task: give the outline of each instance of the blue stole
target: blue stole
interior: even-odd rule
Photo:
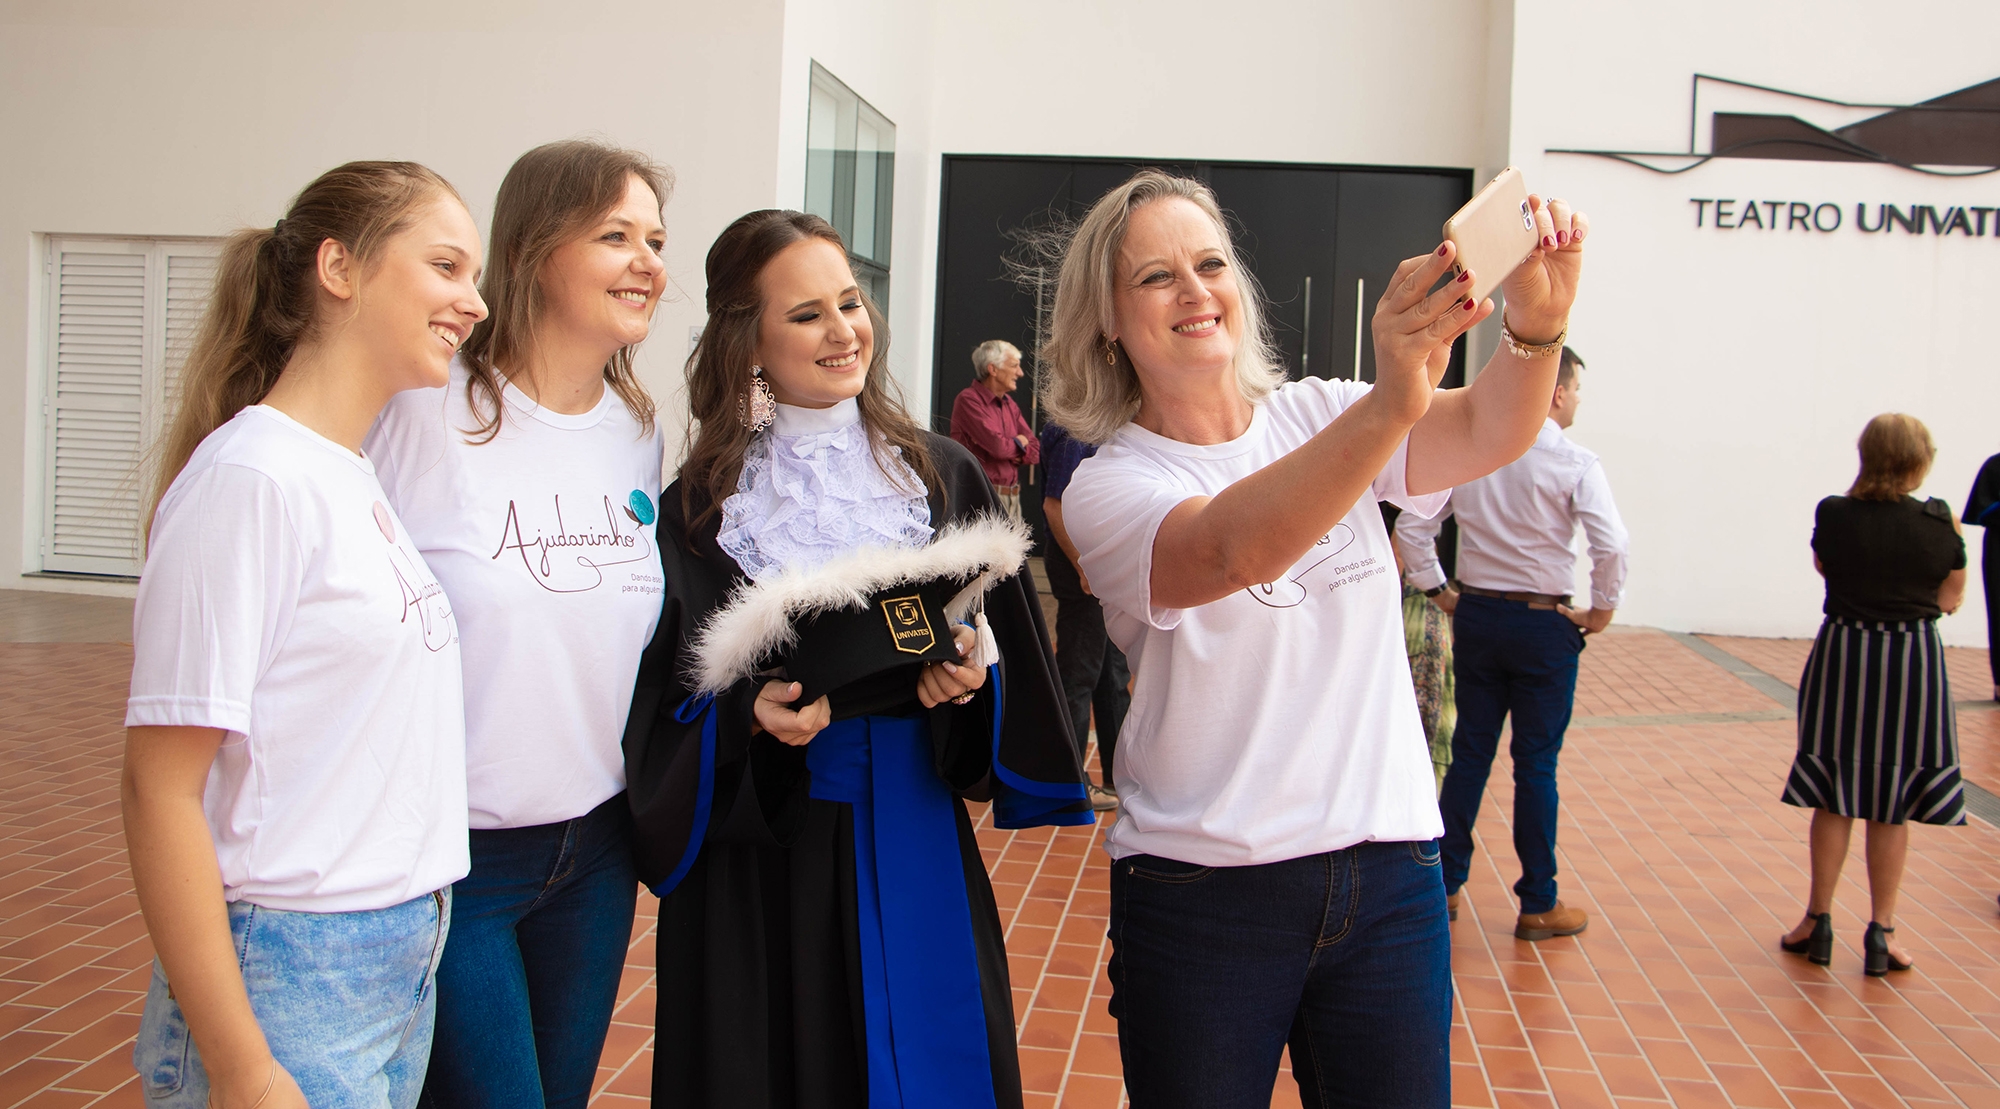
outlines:
[[[928,717],[869,716],[835,721],[809,743],[810,797],[852,805],[859,945],[866,1032],[869,1109],[923,1109],[945,1105],[991,1109],[995,1105],[979,971],[954,810],[958,802],[935,769]]]
[[[999,665],[988,666],[988,682],[993,692],[992,732],[990,742],[992,776],[991,801],[994,826],[1003,829],[1018,829],[1041,826],[1077,826],[1095,824],[1097,815],[1087,806],[1076,812],[1061,811],[1088,797],[1086,787],[1080,782],[1048,783],[1026,778],[1007,767],[1001,756],[1004,691]],[[1067,736],[1056,739],[1067,747]]]

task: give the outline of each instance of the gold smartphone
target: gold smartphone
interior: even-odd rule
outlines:
[[[1443,224],[1443,237],[1458,247],[1453,269],[1454,275],[1470,268],[1476,275],[1470,295],[1477,302],[1487,297],[1536,249],[1535,216],[1530,209],[1527,190],[1519,169],[1507,167]]]

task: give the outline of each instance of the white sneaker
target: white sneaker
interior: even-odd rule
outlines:
[[[1115,788],[1090,783],[1087,787],[1087,794],[1090,800],[1093,811],[1102,812],[1118,809],[1119,799]]]

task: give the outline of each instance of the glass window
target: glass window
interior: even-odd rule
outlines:
[[[812,65],[805,210],[830,221],[845,239],[858,280],[878,306],[887,306],[892,225],[895,125],[816,62]]]

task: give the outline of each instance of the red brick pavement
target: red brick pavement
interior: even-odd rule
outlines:
[[[153,957],[129,882],[117,796],[124,694],[130,672],[130,648],[122,644],[0,644],[0,1104],[56,1107],[139,1104],[129,1057]]]
[[[1594,913],[1585,935],[1530,945],[1512,939],[1508,761],[1502,754],[1481,820],[1482,850],[1454,936],[1454,1105],[1464,1106],[2000,1106],[2000,926],[1992,896],[2000,889],[2000,834],[1988,825],[1915,829],[1899,927],[1920,961],[1911,974],[1877,982],[1861,977],[1858,935],[1867,915],[1865,882],[1848,881],[1835,908],[1840,945],[1827,970],[1776,952],[1774,938],[1797,919],[1805,886],[1805,814],[1775,800],[1793,746],[1789,720],[1674,722],[1677,715],[1769,712],[1776,703],[1667,636],[1638,629],[1599,637],[1585,654],[1575,726],[1562,759],[1564,898]],[[130,893],[116,805],[119,717],[130,649],[119,644],[0,644],[0,1106],[139,1105],[127,1059],[151,954]],[[1117,1106],[1123,1103],[1114,1028],[1105,1010],[1105,859],[1093,828],[1002,833],[982,824],[979,834],[1004,908],[1031,1108]],[[643,1104],[650,1084],[652,900],[645,896],[594,1105]],[[1788,682],[1796,679],[1801,642],[1712,640]],[[1967,776],[2000,766],[1992,712],[1962,713]],[[1953,651],[1954,682],[1977,698],[1984,672],[1984,653]],[[1297,1088],[1281,1075],[1273,1105],[1297,1105]]]
[[[1945,650],[1952,695],[1961,707],[1957,715],[1961,747],[1961,767],[1967,779],[2000,793],[2000,705],[1987,699],[1993,689],[1987,650],[1949,647]],[[1796,688],[1811,645],[1809,640],[1703,636],[1704,639]]]
[[[1804,639],[1765,639],[1709,635],[1700,637],[1796,688],[1811,646],[1811,641]],[[1947,647],[1945,651],[1948,675],[1954,698],[1959,701],[1984,701],[1990,696],[1993,686],[1986,649]]]

